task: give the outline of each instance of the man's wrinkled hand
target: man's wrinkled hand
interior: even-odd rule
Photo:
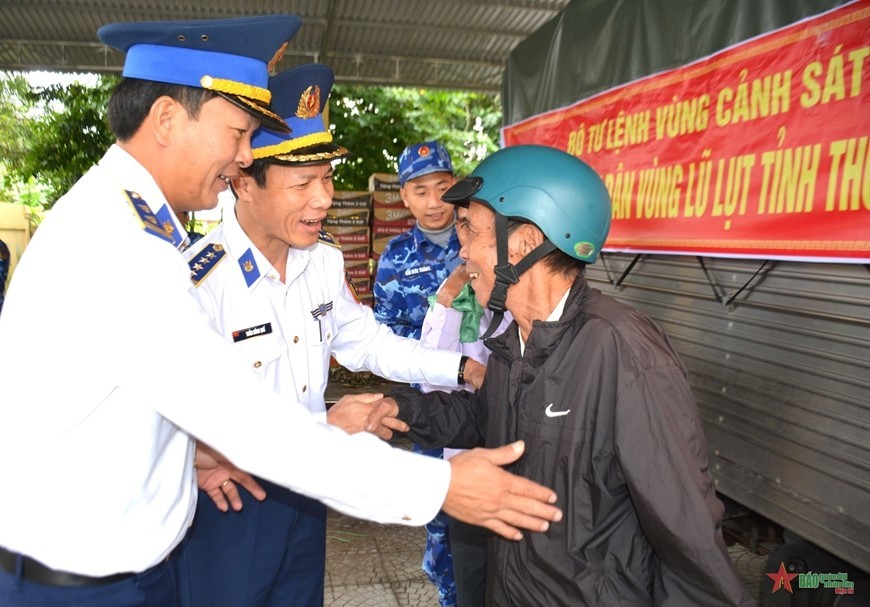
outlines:
[[[524,443],[519,441],[496,449],[475,449],[458,454],[449,460],[452,471],[450,485],[442,509],[451,516],[468,523],[485,527],[507,539],[514,540],[522,539],[521,529],[543,532],[549,528],[550,522],[558,522],[562,517],[562,512],[554,506],[557,497],[553,491],[529,480],[506,472],[500,467],[518,460],[524,449]]]
[[[466,383],[472,385],[477,391],[483,384],[486,373],[486,365],[483,364],[472,358],[469,358],[466,363],[464,371],[464,378]]]
[[[399,432],[407,432],[410,428],[406,423],[396,417],[399,411],[398,405],[394,399],[390,397],[386,397],[374,407],[365,422],[365,430],[376,435],[384,440],[389,440],[392,436],[394,431]]]
[[[467,272],[466,264],[462,263],[455,268],[441,286],[436,297],[436,301],[445,307],[450,307],[455,298],[470,279],[470,277]]]
[[[331,425],[338,427],[350,434],[366,431],[366,421],[376,404],[380,403],[383,398],[383,394],[358,394],[344,396],[327,411],[327,422]]]
[[[266,493],[251,475],[236,468],[226,457],[202,442],[196,442],[195,466],[197,475],[198,486],[209,495],[220,511],[227,512],[230,506],[236,511],[242,510],[243,505],[237,484],[245,488],[257,499],[261,501],[266,498]]]

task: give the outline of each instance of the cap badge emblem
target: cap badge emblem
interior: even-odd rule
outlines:
[[[268,62],[267,67],[268,72],[274,72],[276,67],[278,63],[283,57],[286,50],[288,48],[289,42],[284,42],[278,49],[270,61]]]
[[[430,154],[430,150],[428,146],[421,146],[418,151],[419,156],[424,157],[429,155]]]
[[[297,117],[305,119],[314,117],[319,114],[320,102],[320,90],[318,85],[311,85],[301,94],[296,113]]]

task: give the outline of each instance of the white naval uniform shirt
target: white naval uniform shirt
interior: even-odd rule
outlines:
[[[202,305],[213,317],[219,331],[242,353],[249,365],[270,388],[292,401],[302,402],[319,420],[326,420],[325,396],[331,355],[352,371],[367,370],[394,381],[409,382],[427,381],[456,386],[460,354],[426,347],[418,341],[397,336],[385,325],[377,323],[370,308],[359,303],[347,286],[343,255],[327,235],[309,249],[289,249],[283,284],[278,272],[252,243],[239,224],[234,213],[228,213],[222,224],[184,254],[193,268],[200,268],[195,279]],[[218,259],[203,255],[216,246],[225,254]]]
[[[13,277],[0,321],[0,475],[6,488],[0,501],[0,546],[31,556],[53,568],[94,576],[146,569],[160,562],[180,541],[193,515],[196,497],[192,434],[215,447],[241,467],[354,516],[382,522],[425,524],[441,507],[450,479],[449,464],[391,448],[365,432],[352,436],[314,420],[306,409],[276,396],[256,379],[239,353],[216,331],[197,299],[187,264],[174,245],[144,226],[124,191],[136,191],[151,210],[166,218],[164,233],[180,230],[157,184],[144,167],[118,146],[114,146],[52,209],[29,244]]]

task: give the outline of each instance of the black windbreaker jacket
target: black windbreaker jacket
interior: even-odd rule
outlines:
[[[495,447],[523,438],[526,453],[509,470],[555,490],[565,517],[544,533],[525,532],[523,541],[515,542],[496,537],[490,541],[487,603],[496,606],[665,606],[710,607],[755,604],[740,583],[726,550],[720,528],[723,508],[714,491],[700,419],[682,364],[664,332],[646,315],[588,287],[582,276],[574,283],[559,322],[536,321],[522,357],[516,323],[486,344],[492,351],[484,384],[477,394],[465,392],[420,394],[406,387],[393,392],[402,418],[413,427],[408,437],[424,446]]]

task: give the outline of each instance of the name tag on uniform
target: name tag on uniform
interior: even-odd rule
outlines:
[[[266,323],[261,325],[257,325],[249,328],[237,330],[232,332],[233,343],[238,342],[261,335],[270,334],[272,331],[271,323]]]
[[[426,266],[422,266],[415,268],[411,268],[407,270],[403,273],[405,277],[415,276],[419,274],[431,272],[433,267],[427,265]]]

